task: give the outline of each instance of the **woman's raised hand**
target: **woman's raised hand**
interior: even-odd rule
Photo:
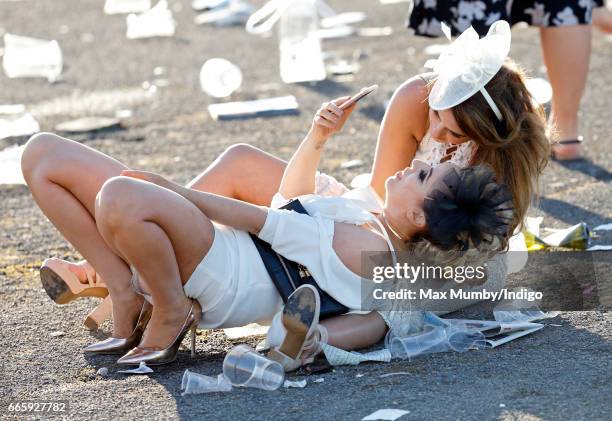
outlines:
[[[143,180],[155,184],[173,191],[176,191],[177,184],[169,180],[158,174],[146,171],[134,170],[123,170],[120,176],[124,176]]]
[[[339,108],[351,97],[344,96],[322,104],[321,108],[316,112],[310,132],[310,133],[316,137],[322,139],[326,139],[342,129],[344,124],[354,109],[357,104],[353,104],[344,109]]]

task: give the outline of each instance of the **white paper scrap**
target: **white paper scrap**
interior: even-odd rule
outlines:
[[[313,383],[320,383],[324,382],[325,379],[323,378],[319,378],[315,380],[314,379]]]
[[[350,352],[331,346],[327,344],[322,344],[323,351],[328,361],[332,366],[343,365],[356,365],[362,362],[371,361],[388,362],[392,359],[389,350],[385,349],[378,350],[366,353]]]
[[[369,415],[361,419],[363,421],[386,420],[391,421],[395,420],[405,415],[410,413],[410,411],[403,410],[397,409],[380,409]]]
[[[118,373],[131,374],[137,374],[135,375],[142,374],[146,374],[154,372],[154,370],[147,366],[145,362],[141,362],[138,368],[127,370],[121,370],[117,371]]]
[[[52,337],[60,337],[65,335],[65,332],[61,331],[53,331],[55,332],[51,332],[50,335]]]
[[[224,332],[229,339],[237,339],[250,336],[257,335],[265,335],[270,327],[268,326],[263,326],[256,323],[252,323],[241,327],[230,328],[224,329]]]
[[[612,245],[595,245],[597,246],[593,246],[587,249],[586,251],[595,251],[608,250],[612,250]]]
[[[598,225],[598,226],[594,228],[594,231],[608,230],[612,230],[612,223],[608,223],[606,224]]]
[[[295,381],[285,380],[282,387],[286,388],[303,388],[307,385],[307,381],[308,380],[304,379],[299,381]]]
[[[232,102],[212,104],[208,106],[208,110],[212,118],[216,120],[221,120],[237,118],[277,115],[297,113],[298,105],[296,98],[292,95],[289,96],[270,98],[248,101]]]

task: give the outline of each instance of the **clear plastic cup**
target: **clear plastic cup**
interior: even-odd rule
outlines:
[[[218,392],[222,392],[231,391],[232,387],[231,383],[227,380],[223,374],[219,374],[216,378],[185,370],[182,380],[181,387],[183,391],[182,395]]]
[[[223,374],[234,386],[251,387],[266,390],[276,390],[283,384],[284,378],[284,368],[277,362],[269,359],[258,353],[247,345],[238,345],[230,350],[226,356],[223,363]]]
[[[452,326],[450,327],[431,326],[428,330],[422,333],[400,338],[401,337],[395,336],[391,330],[385,339],[385,345],[391,354],[392,358],[409,359],[422,355],[434,353],[453,351],[463,353],[474,347],[479,348],[484,348],[485,338],[482,332],[472,329]]]
[[[242,72],[238,67],[227,60],[220,58],[212,58],[205,62],[201,69],[199,78],[202,90],[213,97],[220,98],[227,97],[241,86],[242,80]]]

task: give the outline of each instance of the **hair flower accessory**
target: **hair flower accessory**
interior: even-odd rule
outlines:
[[[497,21],[490,28],[486,36],[480,39],[476,31],[471,27],[466,30],[443,51],[433,66],[433,70],[438,76],[429,96],[430,107],[435,110],[449,109],[463,102],[479,92],[481,93],[499,120],[503,121],[503,117],[499,109],[485,88],[486,84],[494,77],[501,68],[509,53],[511,41],[511,32],[509,24],[504,21]],[[444,32],[450,42],[450,31],[446,25],[442,23]]]

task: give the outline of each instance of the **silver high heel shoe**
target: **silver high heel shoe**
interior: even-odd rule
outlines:
[[[118,338],[110,337],[105,340],[93,344],[86,347],[84,351],[89,353],[108,354],[122,354],[136,346],[141,340],[152,313],[152,305],[145,300],[142,307],[136,326],[130,336],[126,338]]]
[[[191,356],[195,357],[195,335],[201,316],[201,307],[197,301],[192,300],[192,304],[187,316],[178,334],[168,347],[164,349],[147,347],[148,348],[137,346],[131,350],[117,361],[118,364],[133,365],[139,365],[142,361],[148,365],[160,365],[170,363],[176,359],[180,345],[187,332],[191,331]]]

